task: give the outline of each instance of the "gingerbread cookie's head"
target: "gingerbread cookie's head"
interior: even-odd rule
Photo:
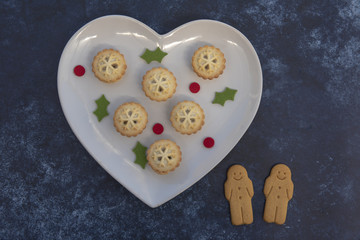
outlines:
[[[291,178],[291,173],[290,168],[283,164],[279,164],[277,165],[276,165],[272,168],[271,173],[272,176],[276,176],[277,179],[283,181],[281,180],[286,180],[286,179],[290,180]]]
[[[234,165],[230,167],[227,173],[227,176],[229,180],[231,180],[240,181],[240,180],[248,178],[247,172],[245,168],[243,166],[239,165]]]

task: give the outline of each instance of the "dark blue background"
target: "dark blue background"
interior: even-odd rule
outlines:
[[[353,239],[360,239],[360,160],[360,93],[360,4],[358,0],[338,1],[287,0],[235,1],[159,1],[68,1],[43,0],[39,1],[0,1],[0,211],[0,239],[252,239]],[[69,39],[81,26],[98,17],[111,14],[127,15],[143,22],[161,34],[165,33],[189,21],[203,18],[217,20],[230,24],[242,32],[253,43],[262,64],[264,85],[261,104],[254,121],[242,139],[221,163],[201,180],[176,198],[155,209],[150,208],[135,197],[105,172],[76,139],[62,113],[57,92],[57,69],[62,50]],[[265,200],[262,192],[264,181],[273,165],[281,162],[287,164],[292,169],[295,188],[294,198],[290,201],[286,224],[281,226],[266,223],[261,219]],[[229,205],[222,194],[227,168],[235,163],[245,166],[254,184],[255,194],[253,199],[254,223],[248,226],[232,226],[230,222]]]

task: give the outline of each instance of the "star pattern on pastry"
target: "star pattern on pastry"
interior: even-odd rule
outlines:
[[[183,128],[194,128],[195,125],[198,119],[199,121],[200,117],[194,106],[182,106],[178,112],[176,114],[176,122],[177,120],[180,124],[180,127]]]
[[[123,129],[130,130],[138,130],[138,124],[141,120],[141,115],[138,109],[125,108],[124,110],[123,108],[120,114],[120,119],[119,119],[122,125]]]
[[[173,165],[175,157],[175,152],[171,149],[170,144],[165,144],[167,145],[161,145],[155,146],[155,148],[153,152],[153,156],[152,156],[155,161],[155,165],[156,164],[161,167],[170,166],[170,167]]]
[[[111,53],[110,55],[106,55],[102,56],[98,63],[98,67],[100,72],[105,75],[111,75],[115,73],[119,72],[120,66],[122,64],[122,60],[118,58],[115,54]]]
[[[154,92],[156,95],[167,94],[169,90],[169,82],[168,77],[165,73],[161,72],[153,75],[150,79],[150,87],[149,85],[150,90]]]
[[[208,49],[206,49],[200,53],[199,59],[198,60],[200,70],[208,73],[213,73],[215,70],[219,65],[219,60],[217,55],[215,51],[212,49],[206,48]]]

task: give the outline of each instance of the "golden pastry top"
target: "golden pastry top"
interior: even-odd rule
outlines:
[[[122,57],[121,59],[119,56],[119,55],[113,52],[109,52],[111,53],[104,54],[99,56],[98,64],[98,68],[101,73],[105,75],[112,75],[115,73],[119,72],[120,67],[123,63]]]
[[[183,134],[191,134],[195,133],[201,129],[204,123],[205,119],[204,111],[203,110],[200,106],[200,105],[192,101],[183,101],[175,105],[171,113],[171,115],[170,119],[175,130]]]
[[[159,174],[166,174],[171,171],[178,167],[182,159],[180,147],[173,141],[169,140],[162,139],[154,142],[147,151],[147,157],[148,163],[155,172]]]
[[[164,144],[159,144],[154,146],[154,148],[150,157],[154,160],[154,164],[159,166],[160,167],[169,167],[173,166],[175,161],[176,155],[176,153],[173,146],[171,144],[167,143],[162,143]]]
[[[217,78],[221,73],[222,75],[224,68],[225,70],[225,64],[226,60],[223,53],[219,49],[214,47],[215,46],[204,46],[196,50],[193,56],[192,61],[192,65],[194,70],[197,75],[205,79],[210,79]]]
[[[134,102],[127,102],[118,107],[114,115],[114,125],[117,131],[126,136],[135,136],[141,133],[146,126],[147,122],[147,113],[145,109],[139,104]]]
[[[187,105],[183,104],[185,105],[181,105],[178,110],[175,114],[175,119],[179,124],[181,128],[188,129],[194,129],[197,124],[199,120],[201,120],[199,108],[197,106],[193,105]]]
[[[142,121],[143,115],[141,111],[136,107],[127,106],[123,108],[122,108],[119,113],[118,112],[117,118],[122,125],[123,129],[130,130],[131,129],[137,130],[138,128],[138,123]]]
[[[209,73],[213,73],[215,70],[219,68],[221,62],[219,60],[219,53],[213,48],[206,48],[201,51],[200,51],[197,59],[198,63],[198,66],[201,71]]]
[[[159,68],[154,68],[148,71],[147,72],[143,77],[143,81],[142,83],[145,94],[151,99],[157,101],[164,101],[171,97],[174,93],[176,90],[177,85],[175,76],[168,70],[164,68],[158,67]]]
[[[124,56],[119,52],[117,50],[111,49],[105,49],[101,51],[100,51],[94,58],[92,65],[92,70],[97,78],[102,81],[108,83],[114,82],[122,78],[122,77],[125,73],[127,67]]]

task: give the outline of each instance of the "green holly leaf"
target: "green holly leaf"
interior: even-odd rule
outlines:
[[[153,51],[151,51],[148,49],[147,48],[141,57],[148,63],[148,64],[153,61],[157,61],[157,62],[161,63],[162,59],[167,55],[167,53],[162,51],[161,50],[158,46],[157,49]]]
[[[138,141],[136,145],[132,150],[135,154],[136,158],[135,161],[135,163],[140,165],[144,170],[147,163],[148,162],[146,156],[147,147],[144,146]]]
[[[215,92],[215,97],[213,101],[211,102],[214,104],[219,104],[223,106],[227,100],[231,100],[234,101],[235,93],[236,95],[237,90],[226,87],[224,91],[220,92]]]
[[[105,117],[109,115],[108,110],[107,112],[107,107],[110,103],[103,94],[99,99],[95,100],[95,101],[97,105],[97,109],[93,112],[97,117],[99,122]]]

